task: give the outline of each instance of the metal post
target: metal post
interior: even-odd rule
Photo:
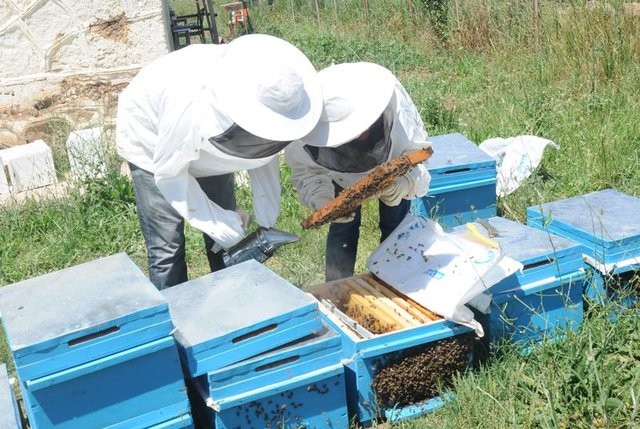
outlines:
[[[216,14],[213,9],[212,0],[205,0],[206,2],[207,11],[209,16],[209,31],[211,38],[213,44],[219,44],[219,37],[217,29],[216,20]]]

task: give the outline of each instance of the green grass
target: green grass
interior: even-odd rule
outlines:
[[[447,16],[436,15],[439,28],[435,32],[433,11],[423,9],[421,1],[371,0],[368,12],[360,0],[321,1],[317,12],[311,2],[298,0],[278,1],[270,9],[262,0],[250,10],[256,31],[282,36],[302,49],[319,69],[340,61],[374,61],[389,67],[405,85],[419,109],[430,135],[459,131],[478,144],[486,138],[533,134],[555,141],[561,149],[548,149],[540,167],[516,192],[498,200],[498,214],[523,223],[526,207],[610,187],[640,197],[640,96],[640,20],[623,15],[620,1],[608,2],[609,7],[587,8],[583,2],[560,1],[543,3],[539,19],[532,16],[531,1],[466,0],[450,1]],[[515,347],[503,346],[488,365],[455,380],[456,399],[432,415],[395,425],[400,428],[551,427],[602,427],[617,428],[640,427],[639,405],[640,389],[640,323],[636,313],[621,309],[616,324],[608,320],[609,309],[594,307],[579,332],[567,332],[564,340],[546,344],[523,357]],[[0,286],[117,252],[126,252],[145,271],[145,251],[128,182],[119,177],[114,172],[106,181],[89,184],[68,198],[54,201],[29,201],[0,208],[0,227],[4,244],[0,249]],[[278,227],[301,235],[301,241],[281,249],[266,265],[299,287],[323,282],[325,228],[303,232],[298,223],[310,212],[299,205],[290,182],[288,169],[283,165],[283,202]],[[377,208],[370,202],[364,208],[357,272],[364,272],[366,256],[378,245]],[[188,227],[187,241],[188,263],[192,278],[208,273],[200,233]],[[238,204],[251,209],[250,191],[238,188]],[[68,133],[64,124],[51,124],[51,135]],[[0,360],[10,362],[7,347],[0,347]],[[225,16],[220,11],[217,24],[223,33]],[[186,0],[180,0],[177,7],[186,7]],[[622,221],[633,214],[621,214]]]

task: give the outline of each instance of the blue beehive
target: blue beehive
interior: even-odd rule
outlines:
[[[143,427],[161,426],[179,420],[184,428],[191,425],[190,411],[175,341],[171,335],[173,328],[167,304],[161,294],[125,254],[117,254],[0,288],[0,313],[15,364],[30,424],[32,428]]]
[[[473,220],[490,217],[496,215],[496,161],[463,135],[458,133],[429,137],[435,151],[428,161],[428,169],[431,175],[431,180],[428,196],[412,200],[412,212],[417,215],[432,218],[437,221],[445,228],[464,224]]]
[[[192,378],[243,360],[319,331],[323,327],[316,301],[297,288],[254,260],[244,262],[161,291],[169,303],[172,319],[177,329],[175,333],[184,367]]]
[[[0,364],[0,428],[7,429],[17,429],[22,428],[21,420],[17,402],[11,385],[10,385],[5,364]]]
[[[515,342],[530,342],[556,336],[562,329],[569,328],[576,329],[581,325],[583,317],[582,289],[585,276],[584,263],[582,259],[582,245],[572,240],[544,232],[501,217],[493,217],[473,223],[477,230],[499,244],[502,254],[523,264],[523,270],[502,280],[491,288],[492,302],[489,317],[488,335],[490,340],[507,338]],[[468,230],[464,225],[453,229],[454,233],[467,234]]]
[[[324,326],[321,332],[238,363],[208,373],[196,379],[199,409],[204,409],[202,423],[198,426],[220,429],[255,428],[348,428],[349,424],[343,366],[341,360],[341,337],[334,330]]]
[[[527,208],[527,225],[575,240],[583,245],[585,260],[590,267],[591,279],[588,283],[585,292],[589,298],[598,300],[617,295],[619,286],[625,287],[625,281],[634,275],[640,267],[640,215],[640,199],[612,189],[608,189]]]
[[[430,371],[428,360],[420,363],[421,355],[436,363],[433,353],[438,353],[440,347],[458,350],[457,357],[460,371],[466,369],[473,359],[472,341],[473,335],[470,328],[442,319],[409,300],[393,294],[393,290],[369,273],[309,287],[308,291],[321,301],[321,309],[328,323],[341,334],[343,341],[343,355],[346,373],[347,401],[350,415],[365,426],[381,418],[391,421],[397,421],[427,413],[442,405],[443,401],[435,392],[436,382],[434,378],[430,384],[422,385],[418,382],[423,371]],[[391,378],[404,374],[406,384],[416,388],[405,394],[412,396],[411,401],[398,401],[383,388],[389,373],[396,373]],[[381,324],[374,324],[371,315],[377,313],[390,316],[389,332],[373,332]],[[358,309],[351,304],[355,294],[358,300],[365,299],[363,314],[354,314]],[[453,373],[434,374],[427,377],[437,377],[446,384],[452,380]],[[419,368],[402,369],[404,364],[414,365],[419,361]],[[453,371],[455,364],[448,361],[447,371]],[[402,383],[403,379],[398,377],[395,383]]]

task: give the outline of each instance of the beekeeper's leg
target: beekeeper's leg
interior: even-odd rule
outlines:
[[[232,174],[221,175],[199,178],[197,180],[205,194],[215,203],[221,207],[228,210],[236,210],[235,188],[234,175]],[[212,272],[225,268],[221,252],[214,252],[210,249],[214,246],[214,240],[207,235],[203,234],[206,252],[210,268]]]
[[[381,242],[389,236],[401,222],[409,212],[411,203],[410,200],[403,199],[398,206],[388,206],[379,199],[379,227],[381,232],[381,236],[380,240]]]
[[[183,282],[187,280],[187,270],[185,256],[184,220],[163,197],[155,183],[153,174],[129,163],[131,172],[140,227],[146,244],[149,276],[152,283],[160,290]]]
[[[326,258],[325,277],[326,281],[331,281],[347,277],[352,276],[354,272],[361,221],[361,211],[359,207],[355,212],[355,216],[351,222],[341,223],[334,222],[330,225],[326,243]],[[338,185],[334,183],[335,191],[336,196],[343,190]]]

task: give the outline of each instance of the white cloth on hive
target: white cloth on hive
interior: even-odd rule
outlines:
[[[504,196],[509,194],[516,190],[525,179],[529,177],[532,173],[540,164],[545,148],[549,145],[558,150],[559,146],[550,140],[535,136],[527,135],[507,138],[493,138],[483,141],[478,147],[496,160],[497,166],[497,183],[496,187],[497,195]]]
[[[472,305],[482,311],[486,311],[489,303],[485,294],[492,285],[522,269],[522,264],[503,255],[499,249],[493,249],[466,239],[459,235],[446,233],[435,221],[409,214],[398,227],[374,252],[367,261],[367,266],[372,273],[399,291],[428,309],[450,320],[472,328],[480,336],[484,335],[482,326],[475,320],[473,312],[466,305]]]

